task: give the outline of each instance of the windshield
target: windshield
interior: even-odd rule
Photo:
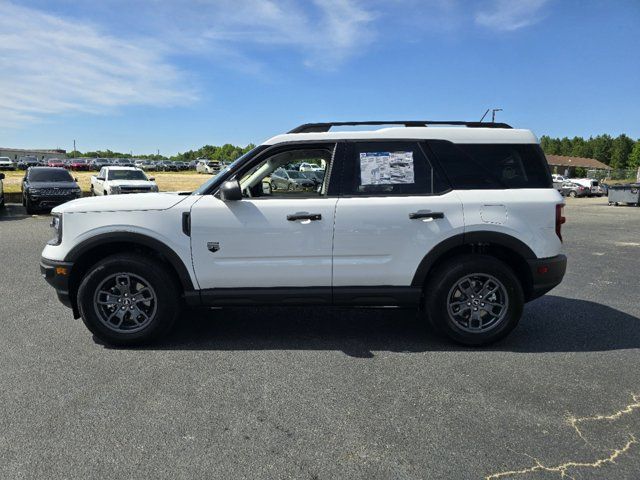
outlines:
[[[42,170],[30,170],[29,173],[28,178],[30,182],[73,182],[73,179],[68,171],[63,169],[44,169]]]
[[[147,180],[146,175],[142,171],[136,170],[110,170],[108,174],[108,180]]]
[[[228,172],[234,170],[238,165],[242,164],[244,160],[254,155],[265,148],[265,146],[258,146],[246,153],[241,156],[229,165],[222,169],[215,175],[207,181],[192,193],[194,195],[202,195],[206,193],[209,189],[215,186],[225,178]]]

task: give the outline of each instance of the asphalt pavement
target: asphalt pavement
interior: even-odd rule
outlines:
[[[640,208],[607,206],[605,199],[569,199],[564,234],[569,266],[564,282],[546,296],[527,305],[521,323],[511,336],[491,348],[473,349],[455,346],[426,328],[413,310],[313,308],[239,308],[202,312],[185,312],[172,336],[162,344],[147,349],[112,349],[95,342],[80,320],[74,320],[39,274],[39,253],[50,235],[47,215],[29,217],[15,204],[0,214],[0,479],[139,479],[503,479],[638,479],[640,468]]]

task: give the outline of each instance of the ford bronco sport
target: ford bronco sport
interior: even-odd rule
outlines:
[[[52,224],[56,236],[43,248],[41,273],[56,290],[59,298],[100,340],[122,346],[149,342],[167,333],[183,307],[208,307],[262,305],[406,306],[419,308],[434,327],[461,344],[483,345],[505,337],[521,318],[524,303],[537,298],[559,284],[565,273],[566,257],[561,254],[562,196],[552,187],[552,178],[537,139],[531,132],[496,123],[406,121],[400,122],[348,122],[307,124],[266,141],[231,164],[190,194],[158,193],[76,199],[54,209]],[[325,165],[324,181],[315,189],[272,189],[272,173],[303,162]],[[343,131],[342,126],[365,125],[384,128]]]

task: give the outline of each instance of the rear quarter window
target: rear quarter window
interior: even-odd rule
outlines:
[[[451,142],[440,140],[428,141],[430,147],[454,189],[501,189],[524,188],[552,188],[552,182],[546,159],[539,145],[535,144],[455,144]]]

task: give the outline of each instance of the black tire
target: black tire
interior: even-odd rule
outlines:
[[[180,311],[179,286],[175,279],[156,259],[152,259],[146,256],[133,254],[116,254],[106,258],[90,268],[82,281],[78,290],[78,305],[80,314],[87,328],[99,339],[108,344],[120,346],[129,346],[149,344],[167,334],[173,325]],[[149,317],[148,323],[140,330],[130,332],[123,329],[117,331],[107,326],[103,321],[98,311],[99,307],[94,301],[97,290],[102,283],[114,275],[122,273],[143,278],[154,291],[156,300],[154,312]]]
[[[473,255],[458,255],[438,266],[434,272],[430,273],[425,292],[424,306],[427,317],[434,328],[458,343],[470,346],[481,346],[495,342],[505,337],[517,326],[522,314],[524,303],[524,294],[519,280],[510,268],[504,263],[494,257],[479,254]],[[502,283],[507,301],[505,311],[493,326],[487,325],[487,329],[468,332],[449,312],[448,300],[457,283],[467,277],[476,274],[490,276]]]
[[[575,198],[577,197],[577,193],[575,191],[571,191],[569,194],[569,195],[571,198]]]
[[[25,199],[25,206],[26,212],[28,215],[32,215],[37,213],[36,209],[34,208],[32,203],[28,196]]]

